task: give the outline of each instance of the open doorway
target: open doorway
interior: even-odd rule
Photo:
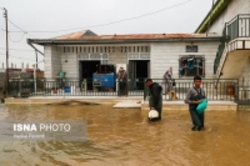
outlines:
[[[130,89],[131,90],[143,90],[144,88],[144,80],[150,76],[149,74],[150,72],[150,61],[148,60],[130,60],[129,63],[129,76],[131,80]]]
[[[82,61],[78,62],[81,64],[79,64],[80,68],[79,66],[80,71],[79,72],[81,81],[82,80],[86,79],[87,81],[87,88],[88,90],[92,90],[93,88],[92,82],[93,80],[93,72],[94,74],[97,70],[97,66],[101,65],[100,64],[100,61]]]

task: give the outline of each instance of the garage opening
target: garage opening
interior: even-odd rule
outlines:
[[[92,90],[93,88],[92,82],[93,80],[93,72],[94,74],[97,70],[97,66],[101,65],[100,64],[100,61],[80,61],[79,67],[80,71],[79,73],[80,75],[80,79],[82,80],[86,79],[87,81],[87,90]]]
[[[130,60],[129,63],[129,76],[131,80],[130,90],[143,90],[144,88],[144,80],[149,77],[150,65],[149,67],[150,61],[148,60]]]

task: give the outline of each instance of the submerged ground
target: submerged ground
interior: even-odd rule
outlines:
[[[222,166],[249,165],[250,149],[250,111],[249,107],[240,107],[239,111],[210,111],[206,112],[205,130],[200,132],[194,132],[189,129],[192,127],[188,111],[164,111],[163,119],[159,122],[151,123],[147,122],[147,118],[141,114],[139,109],[113,109],[111,105],[67,106],[8,106],[0,105],[0,121],[12,120],[87,120],[87,141],[33,141],[29,142],[21,141],[0,141],[0,165],[6,166],[10,165],[17,166],[52,166],[56,165],[61,166],[101,166],[134,166],[145,165],[164,166],[168,165],[175,166]]]

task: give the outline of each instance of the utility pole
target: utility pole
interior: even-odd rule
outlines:
[[[6,87],[5,91],[6,89],[6,96],[8,96],[9,84],[9,69],[8,71],[9,67],[9,52],[8,37],[8,13],[6,8],[3,8],[4,12],[3,16],[4,16],[6,24],[6,73],[5,73],[6,75],[5,82],[6,80],[5,85],[6,83],[5,89]]]

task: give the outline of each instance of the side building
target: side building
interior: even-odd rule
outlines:
[[[213,7],[201,23],[195,32],[198,33],[215,33],[221,35],[222,37],[221,41],[218,47],[218,51],[215,58],[214,65],[214,73],[218,79],[223,78],[232,78],[239,79],[239,98],[246,100],[246,99],[250,99],[250,0],[217,0]]]

